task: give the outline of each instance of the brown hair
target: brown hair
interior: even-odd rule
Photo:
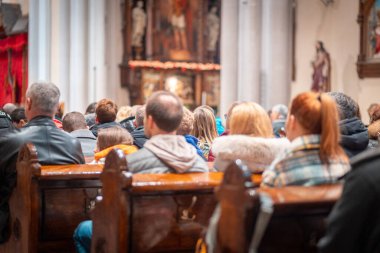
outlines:
[[[305,92],[300,94],[295,98],[293,100],[290,107],[290,114],[293,115],[302,127],[311,134],[321,134],[320,153],[320,157],[323,162],[328,163],[330,158],[347,158],[339,143],[340,134],[338,125],[339,119],[338,113],[335,101],[328,95],[311,92]]]
[[[70,133],[70,132],[81,129],[87,129],[87,126],[85,118],[83,114],[79,112],[70,112],[65,115],[62,121],[62,124],[63,130]]]
[[[380,119],[380,105],[377,105],[373,107],[371,112],[370,119],[370,123],[372,123]]]
[[[184,135],[189,134],[193,131],[194,125],[193,127],[194,121],[194,115],[190,110],[185,107],[183,107],[183,117],[180,125],[178,129],[177,130],[177,134],[180,135]]]
[[[99,151],[100,151],[118,144],[131,145],[133,144],[133,139],[131,135],[126,129],[119,127],[111,127],[109,128],[99,129],[99,131],[97,139],[97,146]]]
[[[273,137],[273,131],[271,121],[267,113],[259,104],[251,102],[243,102],[233,107],[230,117],[230,134],[240,134],[253,136],[258,137],[263,137],[268,138]]]
[[[160,91],[152,94],[147,101],[146,106],[146,112],[145,110],[146,117],[151,116],[156,125],[162,130],[167,132],[171,132],[176,130],[179,126],[182,120],[183,112],[182,103],[178,97],[174,94],[170,92],[166,91]]]
[[[210,109],[203,107],[199,107],[194,110],[194,125],[193,129],[192,134],[199,139],[202,139],[211,144],[216,137],[217,137],[215,116]]]
[[[229,130],[230,130],[230,119],[232,111],[235,107],[241,103],[242,102],[236,101],[232,103],[229,108],[227,112],[227,114],[225,114],[226,125],[226,129]]]
[[[101,99],[97,104],[95,112],[99,123],[106,123],[115,121],[118,110],[118,108],[116,104],[111,100],[107,99]]]

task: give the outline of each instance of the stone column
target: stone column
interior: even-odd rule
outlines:
[[[274,105],[281,103],[286,105],[289,103],[291,76],[291,70],[292,66],[291,61],[292,29],[291,0],[265,0],[263,3],[263,24],[262,29],[263,33],[262,54],[262,86],[263,94],[261,104],[268,109]]]
[[[50,71],[51,65],[50,57],[51,51],[51,0],[31,0],[29,12],[29,40],[28,44],[29,52],[28,72],[29,78],[29,84],[40,80],[47,81],[51,81],[51,75]]]
[[[222,65],[221,76],[220,109],[219,111],[220,115],[227,113],[228,108],[232,102],[237,100],[238,71],[238,30],[239,24],[238,20],[239,12],[239,1],[222,0],[221,21],[221,67]]]
[[[87,29],[88,25],[87,22],[88,18],[87,8],[88,4],[87,0],[70,0],[70,34],[69,39],[70,43],[69,78],[69,92],[68,111],[77,111],[84,112],[88,103],[88,73],[87,69],[88,59],[88,46]]]
[[[239,0],[239,23],[238,46],[238,100],[259,102],[260,94],[260,80],[261,52],[261,4],[262,0]]]

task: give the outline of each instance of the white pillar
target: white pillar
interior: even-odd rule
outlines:
[[[221,74],[220,111],[221,115],[225,114],[232,103],[237,100],[238,71],[238,48],[239,6],[239,1],[222,0],[221,23],[221,67],[222,65]]]
[[[89,6],[88,29],[89,33],[88,48],[88,67],[87,71],[88,75],[88,99],[89,103],[94,102],[106,97],[107,86],[110,85],[105,83],[105,56],[108,52],[105,47],[105,4],[104,0],[91,0]],[[114,39],[108,38],[110,41],[114,42]]]
[[[30,8],[29,13],[29,42],[28,46],[29,50],[29,59],[28,66],[29,84],[40,80],[47,81],[51,81],[50,71],[51,63],[50,59],[51,47],[51,4],[50,0],[31,0]]]
[[[238,63],[238,100],[259,102],[260,94],[260,77],[261,55],[261,4],[262,0],[239,0],[239,15],[238,54],[239,58]]]
[[[70,48],[69,85],[69,92],[68,111],[77,111],[84,112],[88,104],[87,87],[88,78],[87,65],[88,58],[87,49],[88,51],[87,42],[87,6],[88,4],[87,0],[70,0]]]
[[[261,68],[263,73],[262,86],[263,91],[262,105],[268,109],[274,105],[281,103],[287,105],[289,102],[290,96],[291,70],[292,66],[291,61],[292,26],[291,5],[291,0],[265,0],[263,3],[263,27],[262,54],[263,59]]]

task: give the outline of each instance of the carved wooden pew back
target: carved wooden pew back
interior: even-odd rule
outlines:
[[[93,225],[92,252],[96,253],[105,252],[194,252],[197,240],[208,223],[216,204],[214,189],[221,183],[223,172],[181,174],[129,174],[126,160],[121,151],[114,151],[109,154],[101,177],[103,188],[103,197],[96,205],[93,215]],[[259,183],[260,177],[254,176],[251,180]]]

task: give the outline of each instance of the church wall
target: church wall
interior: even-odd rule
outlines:
[[[332,91],[340,91],[345,93],[357,101],[360,105],[363,122],[367,124],[369,119],[366,110],[371,103],[380,102],[380,78],[373,78],[359,79],[356,69],[356,60],[359,53],[359,24],[356,22],[358,13],[359,4],[359,0],[335,0],[333,4],[327,7],[324,6],[321,1],[313,0],[298,0],[296,20],[297,24],[296,37],[296,79],[291,86],[291,91],[292,97],[299,93],[310,89],[312,70],[311,63],[315,54],[315,42],[319,40],[323,41],[327,50],[330,54],[332,68],[331,81]]]

